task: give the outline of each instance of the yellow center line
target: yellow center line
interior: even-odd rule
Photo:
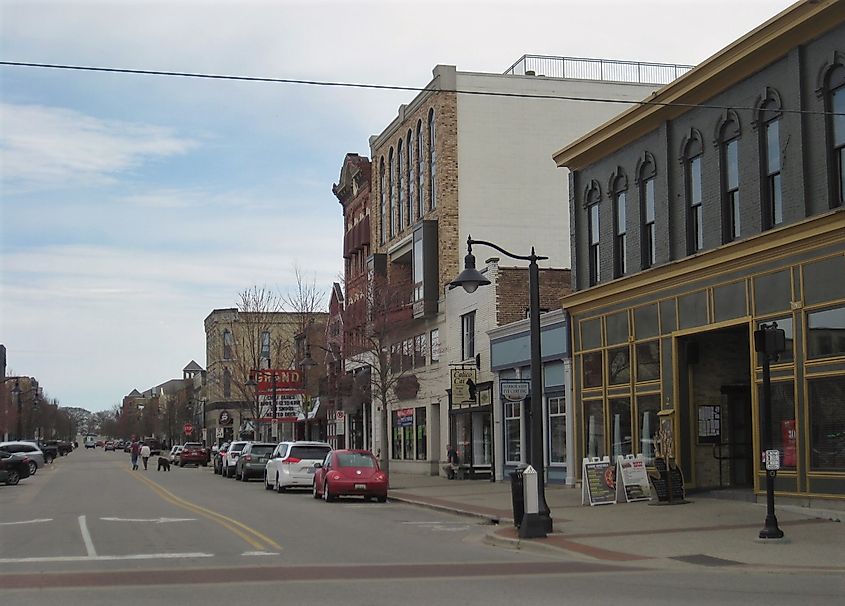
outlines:
[[[262,551],[268,549],[260,541],[264,541],[269,548],[279,550],[283,549],[276,541],[242,523],[227,516],[192,503],[174,494],[150,479],[124,468],[125,472],[146,484],[164,500],[213,521],[237,535],[254,548]]]

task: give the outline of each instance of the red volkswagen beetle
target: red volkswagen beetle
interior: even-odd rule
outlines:
[[[353,495],[363,496],[366,501],[375,498],[380,502],[386,502],[389,482],[386,474],[380,470],[377,460],[371,452],[366,450],[336,450],[329,453],[322,464],[317,463],[312,488],[314,499],[322,498],[327,501],[334,501],[338,496]]]

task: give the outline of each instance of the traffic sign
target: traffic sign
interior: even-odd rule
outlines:
[[[190,423],[185,423],[183,427],[184,432],[187,436],[193,433],[193,425]]]

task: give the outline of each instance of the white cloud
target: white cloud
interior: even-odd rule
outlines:
[[[69,109],[39,105],[0,103],[0,121],[3,125],[3,135],[0,141],[0,154],[4,187],[47,187],[56,185],[101,184],[112,182],[117,175],[137,167],[146,161],[185,153],[197,145],[195,141],[177,136],[168,129],[155,126],[110,120],[102,120]]]

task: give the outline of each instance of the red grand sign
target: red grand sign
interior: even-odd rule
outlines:
[[[274,376],[275,378],[275,392],[277,396],[282,395],[292,395],[304,393],[303,389],[301,372],[294,369],[263,369],[259,370],[252,370],[250,373],[251,378],[257,382],[258,395],[272,396],[274,387]]]

